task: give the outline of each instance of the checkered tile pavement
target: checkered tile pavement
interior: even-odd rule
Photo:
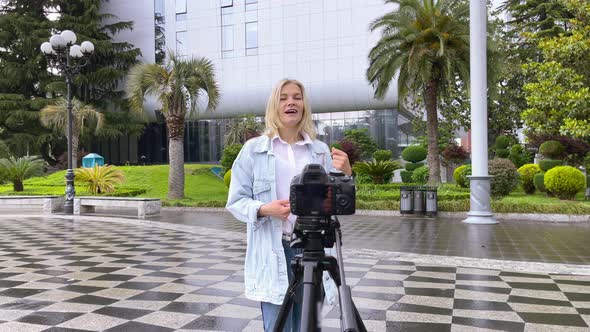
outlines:
[[[0,331],[185,331],[204,330],[227,331],[262,331],[259,303],[245,299],[243,295],[243,260],[246,242],[217,229],[200,229],[190,232],[120,223],[23,217],[18,219],[0,219]],[[590,276],[537,274],[455,266],[445,266],[390,259],[346,251],[345,265],[347,281],[353,288],[354,300],[369,331],[590,331]],[[325,308],[324,331],[339,331],[339,312],[337,308]]]

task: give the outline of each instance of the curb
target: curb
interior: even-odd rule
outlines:
[[[498,220],[515,221],[515,220],[522,221],[548,222],[555,223],[590,223],[590,215],[546,214],[522,213],[494,213],[494,217]],[[356,215],[365,216],[382,216],[405,217],[410,218],[415,217],[411,214],[407,215],[402,215],[399,211],[385,210],[360,210],[356,209]],[[225,208],[205,207],[162,207],[162,210],[168,211],[189,212],[220,212],[229,213]],[[436,218],[445,219],[464,219],[468,217],[468,212],[448,212],[440,211]],[[429,218],[425,216],[415,216],[421,218]]]

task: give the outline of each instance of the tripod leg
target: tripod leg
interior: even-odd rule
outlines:
[[[295,296],[296,290],[299,285],[299,277],[296,273],[290,284],[286,293],[282,304],[279,312],[277,318],[275,325],[273,329],[274,332],[282,332],[284,328],[286,322],[289,317],[290,310],[293,304],[293,297]]]
[[[318,311],[322,302],[321,299],[322,275],[322,270],[316,261],[303,261],[304,268],[303,275],[303,297],[301,323],[301,330],[305,332],[312,332],[321,331],[321,327],[319,326],[318,315]]]

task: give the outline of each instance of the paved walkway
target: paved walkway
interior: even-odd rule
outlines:
[[[205,330],[228,331],[262,331],[259,304],[243,298],[243,260],[245,247],[243,225],[224,213],[187,213],[164,211],[159,220],[146,221],[95,217],[76,218],[28,216],[24,217],[0,216],[0,331],[184,331]],[[374,331],[590,331],[590,280],[589,249],[590,227],[578,224],[562,225],[543,223],[504,223],[494,226],[465,225],[457,221],[351,216],[342,219],[347,283],[352,286],[354,300],[368,329]],[[339,309],[326,307],[323,323],[324,331],[337,331]]]

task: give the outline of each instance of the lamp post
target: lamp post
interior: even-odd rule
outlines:
[[[75,177],[72,167],[72,129],[73,123],[71,86],[74,75],[78,74],[84,66],[88,64],[90,55],[94,52],[94,45],[88,41],[84,41],[79,45],[75,44],[77,38],[75,32],[68,30],[64,30],[60,34],[56,34],[49,38],[49,42],[42,43],[41,47],[41,52],[45,55],[50,66],[56,68],[65,76],[65,80],[67,87],[67,148],[68,168],[65,175],[66,183],[64,211],[67,214],[73,214],[73,202],[75,195],[74,179]]]

